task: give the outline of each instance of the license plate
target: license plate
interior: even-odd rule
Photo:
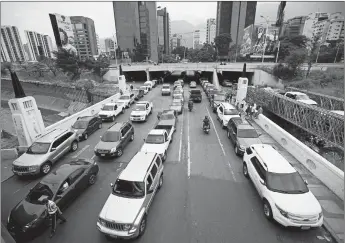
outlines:
[[[309,230],[310,228],[310,226],[302,226],[301,229],[304,230]]]
[[[119,237],[112,235],[107,235],[110,237],[115,239]]]
[[[16,173],[19,175],[23,175],[23,173],[19,172]]]
[[[105,156],[105,154],[101,154],[101,156]]]

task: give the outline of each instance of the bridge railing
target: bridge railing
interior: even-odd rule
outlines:
[[[344,116],[339,115],[324,109],[292,100],[282,95],[256,88],[248,87],[247,98],[249,102],[254,102],[258,105],[260,105],[276,115],[284,119],[310,133],[323,139],[332,145],[340,149],[344,150]]]
[[[344,99],[339,98],[331,96],[321,94],[305,90],[303,90],[293,87],[287,87],[286,90],[293,91],[302,92],[308,95],[309,97],[317,102],[321,108],[329,110],[344,110]]]

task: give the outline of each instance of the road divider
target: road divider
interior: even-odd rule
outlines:
[[[284,148],[292,155],[302,164],[315,176],[329,188],[333,192],[340,198],[344,201],[344,172],[338,168],[321,156],[304,144],[273,122],[264,115],[260,114],[258,118],[254,121],[263,129]]]

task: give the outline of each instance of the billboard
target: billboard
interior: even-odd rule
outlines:
[[[49,14],[57,46],[63,48],[76,54],[77,54],[77,50],[75,47],[75,42],[74,38],[75,38],[72,24],[69,16],[66,16],[58,14]]]
[[[265,55],[274,55],[276,50],[278,46],[278,40],[279,28],[275,27],[269,26],[267,32],[265,27],[257,25],[251,25],[244,29],[244,34],[240,52],[242,56],[250,55],[257,56],[263,55],[263,50],[265,46],[265,40],[266,42]]]

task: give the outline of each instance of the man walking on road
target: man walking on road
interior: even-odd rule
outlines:
[[[60,219],[62,222],[60,224],[67,222],[67,221],[62,215],[62,213],[58,206],[52,201],[47,199],[45,199],[44,202],[47,208],[48,213],[51,218],[51,227],[52,225],[50,237],[51,238],[55,235],[57,219]]]

